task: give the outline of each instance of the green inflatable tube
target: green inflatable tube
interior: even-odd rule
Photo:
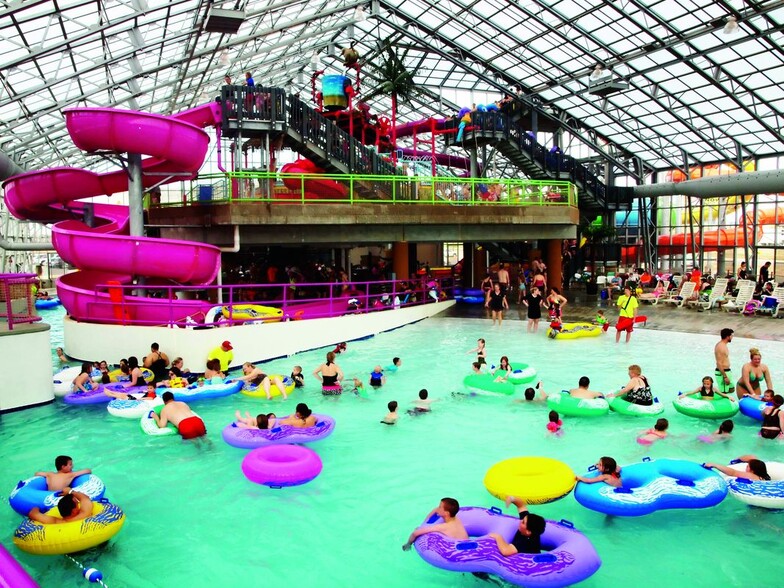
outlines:
[[[697,418],[718,419],[725,419],[733,417],[739,410],[739,404],[735,399],[718,396],[712,399],[706,399],[702,398],[698,395],[679,395],[673,402],[673,405],[676,410],[684,415]]]
[[[627,401],[625,395],[621,396],[613,397],[609,404],[610,409],[623,415],[632,416],[647,416],[658,415],[664,412],[664,405],[655,397],[652,405],[644,405],[634,404]]]
[[[536,370],[528,364],[522,363],[509,363],[512,370],[507,379],[507,381],[515,386],[532,382],[536,380],[537,374]],[[491,366],[491,369],[495,369],[496,371],[492,378],[494,378],[502,374],[504,372],[497,366]],[[472,374],[476,376],[480,374]]]
[[[169,422],[165,428],[159,428],[154,419],[150,416],[150,412],[154,411],[158,416],[165,405],[158,405],[153,408],[142,416],[140,422],[142,431],[147,434],[156,436],[177,434],[178,432],[176,427]]]
[[[481,394],[488,393],[511,396],[515,393],[516,386],[509,381],[495,382],[497,376],[492,374],[472,374],[465,377],[463,381],[464,386],[471,391]]]
[[[567,390],[549,395],[547,399],[547,403],[549,408],[556,411],[560,415],[578,417],[587,417],[602,416],[608,413],[610,408],[607,400],[603,398],[585,399],[572,397]]]

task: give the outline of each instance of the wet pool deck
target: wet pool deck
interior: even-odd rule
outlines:
[[[762,315],[747,317],[740,313],[714,309],[700,312],[693,307],[678,308],[673,304],[662,304],[655,306],[646,302],[641,302],[638,314],[648,316],[648,323],[644,328],[668,331],[709,334],[718,336],[721,329],[728,327],[734,329],[736,337],[780,341],[784,341],[784,320]],[[599,308],[603,309],[612,326],[619,315],[613,301],[612,305],[596,296],[587,296],[584,289],[573,289],[563,292],[569,302],[564,309],[564,322],[591,322]],[[446,317],[483,318],[489,319],[489,312],[482,305],[458,303],[440,315]],[[523,304],[518,305],[515,300],[510,302],[510,309],[504,313],[504,320],[519,321],[527,321],[527,308]],[[548,321],[543,319],[540,327]],[[546,319],[546,309],[542,310]]]

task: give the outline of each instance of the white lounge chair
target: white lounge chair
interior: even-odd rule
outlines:
[[[737,296],[722,306],[723,309],[729,312],[735,311],[742,312],[748,302],[752,300],[755,291],[756,285],[754,282],[748,281],[740,283]]]
[[[666,298],[660,297],[653,303],[657,305],[663,303],[672,303],[681,308],[693,295],[696,285],[694,282],[688,281],[690,282],[684,282],[679,291],[676,295]]]
[[[716,304],[718,300],[723,300],[725,297],[728,284],[728,279],[724,278],[717,278],[709,295],[707,301],[703,300],[692,300],[688,302],[689,305],[706,310],[713,308]]]

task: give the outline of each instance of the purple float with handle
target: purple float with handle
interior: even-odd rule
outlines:
[[[519,518],[502,514],[498,508],[461,507],[457,516],[471,538],[467,540],[458,540],[447,537],[440,533],[430,533],[419,536],[414,543],[415,549],[426,562],[443,569],[461,572],[483,572],[495,575],[512,584],[536,588],[552,588],[570,586],[586,579],[595,573],[601,565],[601,561],[591,542],[568,521],[557,522],[548,520],[541,541],[543,552],[539,554],[518,554],[506,557],[501,554],[494,539],[488,533],[497,533],[508,542],[511,542],[519,526]],[[433,516],[423,526],[444,522],[440,517]]]
[[[279,425],[270,429],[242,428],[233,423],[225,427],[222,432],[222,436],[225,442],[235,447],[250,449],[276,444],[307,443],[322,440],[333,433],[335,426],[335,420],[330,416],[313,413],[317,420],[316,425],[312,427],[298,428],[287,425]]]
[[[39,584],[35,581],[10,553],[0,543],[0,586],[7,586],[15,588],[39,588]]]

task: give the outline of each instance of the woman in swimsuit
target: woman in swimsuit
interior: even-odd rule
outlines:
[[[89,362],[83,362],[81,371],[72,382],[72,391],[77,394],[92,391],[92,381],[90,375],[92,368],[92,364]]]
[[[481,283],[480,286],[486,297],[493,288],[493,282],[489,273],[488,273]]]
[[[544,276],[541,271],[534,270],[534,275],[532,280],[531,287],[536,287],[542,292],[546,290],[546,280]]]
[[[130,356],[128,359],[128,364],[130,380],[126,385],[126,387],[142,386],[146,384],[141,368],[139,367],[138,358],[134,356]]]
[[[498,374],[494,381],[497,382],[506,382],[509,376],[513,371],[511,367],[507,356],[502,356],[499,363],[499,366],[494,369],[491,373],[494,375]]]
[[[773,405],[763,409],[762,414],[763,420],[760,432],[760,436],[766,439],[774,439],[784,437],[784,413],[781,412],[781,407],[784,403],[784,397],[778,394],[773,397]]]
[[[761,362],[761,355],[758,348],[749,349],[750,361],[743,366],[740,379],[737,384],[737,394],[739,399],[746,395],[759,399],[761,395],[760,386],[760,382],[764,379],[768,389],[773,389],[769,367]]]
[[[339,386],[344,377],[343,373],[339,366],[335,362],[335,354],[332,352],[328,352],[326,356],[326,362],[313,371],[313,375],[321,381],[322,387],[328,387]]]
[[[649,384],[646,377],[641,374],[641,369],[639,365],[633,364],[628,369],[630,380],[619,392],[605,395],[607,399],[617,396],[624,396],[627,401],[634,404],[649,406],[653,404],[653,399]]]
[[[501,287],[499,283],[495,283],[493,286],[493,290],[488,294],[485,307],[490,309],[493,323],[494,326],[498,320],[499,327],[503,320],[503,310],[509,308],[505,294],[501,291]]]
[[[557,288],[552,287],[546,301],[546,303],[550,310],[549,315],[551,319],[556,318],[562,318],[562,310],[565,306],[567,302],[566,298],[562,296]]]

